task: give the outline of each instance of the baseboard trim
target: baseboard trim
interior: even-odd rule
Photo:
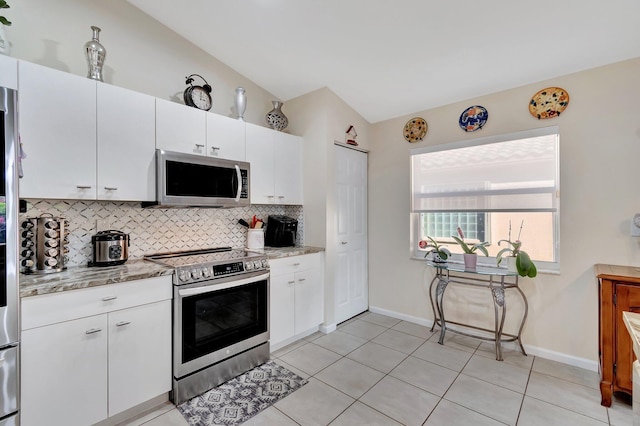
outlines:
[[[599,372],[598,362],[587,359],[574,356],[531,345],[523,344],[527,354],[543,358],[592,371]],[[431,327],[434,321],[426,319],[404,314],[370,305],[369,311],[416,324]],[[517,351],[518,349],[514,342],[509,342],[504,345]]]
[[[337,324],[333,323],[334,324],[321,324],[319,328],[319,331],[325,334],[331,333],[337,329]]]

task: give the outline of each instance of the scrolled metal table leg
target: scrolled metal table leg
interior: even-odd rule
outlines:
[[[436,304],[438,312],[440,319],[440,323],[441,329],[439,342],[441,345],[443,344],[446,330],[446,323],[444,315],[443,302],[444,293],[448,284],[448,280],[440,275],[436,289]]]
[[[495,325],[495,336],[496,354],[496,358],[499,362],[503,360],[501,342],[501,338],[506,315],[506,303],[504,290],[504,286],[496,287],[490,285],[494,303]],[[500,321],[497,319],[501,316]],[[500,315],[498,311],[502,311]]]
[[[433,315],[433,323],[430,331],[433,332],[435,327],[438,322],[438,318],[436,313],[436,309],[434,304],[433,295],[433,287],[438,277],[438,273],[432,280],[429,286],[429,297],[432,309]]]
[[[521,289],[517,286],[515,287],[520,294],[523,300],[525,306],[523,318],[520,325],[517,336],[517,340],[520,347],[520,349],[523,355],[527,356],[527,354],[522,344],[521,338],[521,334],[528,315],[528,302],[525,295]]]

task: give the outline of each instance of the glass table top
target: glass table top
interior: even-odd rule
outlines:
[[[427,266],[449,271],[460,272],[483,275],[504,276],[518,276],[518,272],[511,272],[504,268],[484,266],[480,265],[472,269],[466,269],[464,263],[454,263],[452,262],[438,263],[431,261],[426,261]]]

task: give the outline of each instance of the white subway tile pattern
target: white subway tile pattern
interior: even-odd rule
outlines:
[[[298,219],[298,235],[296,245],[303,245],[303,206],[255,205],[247,207],[224,209],[198,208],[176,208],[172,209],[150,208],[141,208],[140,203],[128,202],[58,200],[43,200],[29,199],[27,213],[20,214],[20,220],[39,216],[44,213],[49,213],[56,217],[63,217],[69,220],[69,266],[86,265],[91,259],[92,253],[91,238],[96,232],[109,229],[116,229],[129,234],[131,243],[129,251],[129,259],[141,258],[146,254],[162,252],[224,246],[239,248],[246,246],[246,228],[237,223],[239,218],[249,221],[254,214],[266,222],[269,215],[286,215]]]

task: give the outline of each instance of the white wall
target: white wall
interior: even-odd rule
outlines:
[[[370,305],[375,307],[430,322],[432,315],[425,288],[433,275],[418,260],[410,260],[410,170],[409,149],[554,125],[560,128],[561,187],[560,246],[561,273],[557,275],[541,273],[534,279],[522,279],[521,285],[529,300],[529,317],[524,330],[523,342],[537,353],[594,368],[598,359],[598,308],[597,283],[592,266],[597,263],[640,265],[640,239],[629,237],[630,218],[640,210],[640,166],[640,121],[637,110],[637,96],[640,91],[640,57],[629,61],[578,73],[378,123],[373,126],[369,170],[369,195]],[[572,96],[567,110],[558,118],[539,121],[528,113],[528,101],[538,90],[550,86],[561,86]],[[483,105],[489,111],[489,120],[482,130],[467,135],[458,127],[458,117],[465,108],[475,104]],[[430,126],[426,137],[421,143],[409,144],[403,139],[402,130],[407,120],[415,116],[424,117]],[[493,314],[492,307],[474,303],[454,314],[472,320]]]
[[[305,175],[304,190],[305,244],[325,247],[325,325],[331,327],[335,322],[334,302],[335,298],[334,285],[335,263],[335,218],[333,214],[335,210],[335,186],[334,141],[345,142],[345,132],[350,125],[354,126],[358,135],[357,140],[361,148],[368,149],[371,142],[371,125],[330,90],[323,88],[287,102],[291,112],[290,119],[292,133],[304,136],[304,167]]]
[[[271,100],[276,99],[269,93],[161,24],[144,14],[124,0],[15,0],[9,2],[11,9],[4,9],[3,13],[13,24],[5,30],[11,44],[11,56],[86,77],[88,69],[83,46],[92,36],[91,25],[101,27],[100,40],[107,52],[103,73],[105,82],[161,98],[182,102],[182,94],[185,88],[185,77],[194,73],[202,75],[213,88],[213,103],[212,112],[235,117],[233,100],[236,87],[241,86],[246,89],[248,103],[245,120],[266,127],[265,114],[272,109]],[[194,84],[204,84],[197,77]],[[287,114],[286,104],[282,111]]]

